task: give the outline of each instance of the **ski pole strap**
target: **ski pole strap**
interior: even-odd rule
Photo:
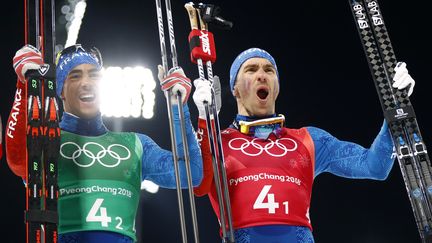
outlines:
[[[40,223],[49,223],[58,224],[58,214],[56,211],[42,210],[28,210],[24,212],[24,217],[25,223],[31,222]]]
[[[233,27],[233,23],[232,22],[225,19],[221,16],[220,15],[220,7],[217,6],[212,4],[206,4],[200,3],[198,8],[199,8],[200,13],[204,22],[211,24],[219,28],[228,30],[232,28]]]
[[[201,59],[205,62],[209,61],[213,64],[216,60],[216,52],[214,38],[212,33],[206,30],[193,29],[190,33],[188,38],[189,42],[190,52],[191,61],[195,64],[197,64],[197,59]]]

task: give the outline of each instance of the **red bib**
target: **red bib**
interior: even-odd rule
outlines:
[[[305,127],[297,130],[284,128],[279,139],[273,133],[268,140],[257,139],[243,134],[236,130],[230,128],[222,131],[222,139],[232,211],[233,225],[235,229],[261,225],[280,224],[311,227],[309,216],[309,210],[314,172],[314,150],[313,141]],[[215,211],[220,219],[216,190],[213,186],[210,194],[210,198]]]

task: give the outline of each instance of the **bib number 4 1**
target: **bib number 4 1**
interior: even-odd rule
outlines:
[[[262,189],[255,201],[253,207],[253,209],[268,209],[268,213],[270,214],[274,214],[276,213],[276,209],[280,207],[279,202],[275,201],[275,196],[273,193],[269,193],[270,190],[272,186],[270,185],[265,185]],[[285,214],[288,214],[288,201],[285,201],[281,203],[285,206],[284,207]]]

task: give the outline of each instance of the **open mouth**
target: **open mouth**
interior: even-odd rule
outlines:
[[[258,88],[257,95],[261,100],[265,100],[268,96],[269,92],[268,89],[264,88],[260,88],[259,90]]]
[[[95,99],[95,94],[93,93],[87,93],[85,94],[81,94],[79,97],[79,99],[83,102],[93,102]]]

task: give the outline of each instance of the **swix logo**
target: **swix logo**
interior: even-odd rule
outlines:
[[[199,38],[201,39],[202,44],[202,48],[203,52],[209,54],[207,55],[211,55],[210,45],[208,35],[208,33],[204,33],[203,31],[200,32],[201,34]]]
[[[21,102],[22,98],[22,89],[17,89],[15,96],[14,102],[10,116],[11,118],[8,124],[7,135],[8,137],[13,138],[14,138],[14,135],[15,127],[17,123],[17,117],[20,111]]]
[[[366,20],[366,15],[365,15],[363,6],[359,4],[357,4],[353,6],[353,9],[355,13],[355,15],[357,19],[358,24],[360,29],[364,29],[369,27],[369,26]]]
[[[48,71],[50,67],[50,66],[49,64],[45,64],[41,66],[40,67],[38,70],[39,74],[42,76],[44,76]]]

